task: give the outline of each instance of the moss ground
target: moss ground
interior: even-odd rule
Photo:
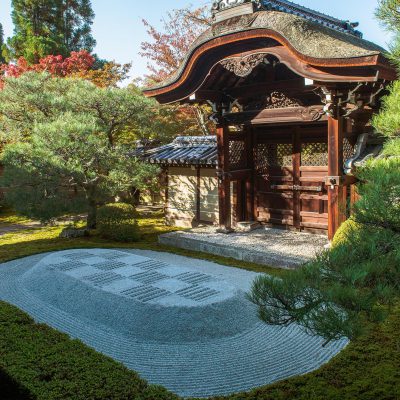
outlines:
[[[128,370],[118,363],[90,349],[83,344],[44,325],[35,324],[28,316],[14,307],[0,301],[0,396],[1,400],[22,399],[54,400],[58,399],[113,400],[170,400],[178,398],[161,388],[148,385],[133,372]],[[212,400],[386,400],[400,400],[400,309],[395,309],[387,323],[380,325],[371,325],[365,335],[349,345],[343,352],[321,369],[311,374],[294,378],[247,393],[224,397],[217,397]],[[44,252],[75,248],[133,248],[172,252],[178,254],[213,261],[217,263],[260,272],[265,272],[279,276],[286,272],[279,270],[225,258],[159,245],[156,241],[158,234],[174,230],[165,226],[160,215],[153,214],[138,219],[143,240],[137,243],[123,244],[102,239],[95,234],[87,238],[65,240],[57,238],[63,226],[27,229],[0,236],[0,263],[30,255]],[[0,217],[0,226],[30,222],[9,213]]]

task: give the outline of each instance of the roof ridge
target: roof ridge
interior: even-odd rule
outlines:
[[[228,9],[230,9],[247,4],[254,4],[253,11],[254,12],[265,10],[271,10],[283,12],[301,17],[310,21],[335,30],[361,38],[363,36],[361,32],[355,29],[359,24],[337,18],[312,9],[293,2],[289,0],[219,0],[214,2],[212,8],[214,16]]]
[[[362,33],[354,28],[360,24],[356,23],[352,23],[347,20],[343,20],[324,13],[301,5],[293,2],[289,0],[260,0],[261,4],[265,7],[269,6],[274,9],[278,8],[277,12],[278,11],[291,12],[295,14],[312,20],[312,17],[318,17],[322,19],[326,20],[325,26],[327,26],[333,29],[337,29],[340,31],[362,38]],[[279,7],[283,7],[284,9],[280,11]],[[301,15],[302,11],[306,15]],[[312,21],[321,23],[322,21]],[[285,9],[285,7],[289,7],[289,9]],[[292,9],[291,11],[290,6]]]
[[[214,145],[216,142],[216,136],[179,136],[175,138],[175,140],[170,144],[172,145],[177,146],[190,145],[188,146],[205,145]]]

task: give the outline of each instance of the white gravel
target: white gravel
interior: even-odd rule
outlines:
[[[335,342],[322,348],[322,338],[309,336],[297,326],[283,327],[266,326],[257,319],[255,307],[244,296],[257,274],[200,260],[164,253],[136,250],[91,250],[71,250],[23,259],[0,265],[0,299],[13,304],[26,311],[36,319],[81,340],[97,350],[123,363],[153,384],[162,385],[183,397],[206,397],[243,391],[315,370],[334,356],[346,345],[346,341]]]
[[[317,254],[324,250],[324,246],[328,244],[327,236],[264,227],[247,233],[240,233],[236,232],[228,234],[218,233],[215,227],[211,226],[207,226],[186,231],[181,231],[165,234],[160,236],[160,242],[166,244],[193,250],[208,252],[247,261],[251,261],[280,268],[294,268],[310,260]]]

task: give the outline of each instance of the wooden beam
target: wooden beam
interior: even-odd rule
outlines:
[[[254,184],[254,148],[253,133],[252,128],[249,124],[244,127],[245,139],[245,146],[246,164],[248,168],[252,173],[247,177],[245,181],[246,189],[246,204],[245,211],[247,221],[254,221],[254,197],[255,193]]]
[[[289,123],[298,123],[324,121],[328,120],[323,111],[323,105],[315,105],[317,106],[303,107],[291,107],[283,108],[267,109],[224,114],[224,117],[229,121],[233,123],[243,123],[250,122],[254,125],[260,124],[264,125],[266,124]]]
[[[346,189],[343,183],[343,139],[344,135],[343,124],[343,117],[340,116],[340,111],[338,107],[335,108],[334,115],[328,117],[328,172],[329,178],[327,183],[328,185],[328,236],[331,241],[342,223],[346,218]]]
[[[284,91],[285,93],[289,93],[294,92],[303,94],[308,91],[311,92],[315,88],[312,86],[306,88],[304,78],[298,79],[292,79],[288,80],[276,81],[240,86],[225,90],[225,94],[230,96],[234,98],[240,98],[253,97],[260,94],[266,94],[273,91]]]
[[[229,127],[226,125],[218,125],[216,130],[217,134],[218,162],[218,175],[219,211],[219,223],[221,232],[228,233],[232,231],[231,202],[231,180],[229,176],[230,167],[229,158]]]

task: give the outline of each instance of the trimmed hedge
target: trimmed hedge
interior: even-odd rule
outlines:
[[[0,400],[54,400],[58,399],[89,400],[180,400],[177,396],[160,387],[149,385],[135,373],[109,358],[92,350],[80,342],[43,325],[37,324],[27,315],[13,306],[0,301]],[[400,321],[400,311],[398,307],[386,323],[371,326],[369,333],[351,344],[333,360],[319,370],[304,376],[297,377],[246,393],[212,398],[214,400],[379,400],[398,400],[400,391],[400,378],[398,367],[400,363],[399,341]]]
[[[121,364],[89,348],[79,341],[70,339],[68,336],[42,324],[36,324],[27,314],[8,304],[0,301],[0,399],[5,400],[29,399],[46,400],[64,399],[83,400],[148,400],[152,399],[177,400],[177,396],[160,387],[149,385],[134,372],[130,371]]]
[[[135,218],[135,210],[132,205],[124,203],[110,203],[98,209],[97,216],[97,230],[102,237],[120,242],[135,242],[140,240],[140,237],[138,224]]]
[[[357,234],[357,231],[361,228],[360,224],[356,223],[352,218],[350,218],[344,222],[340,227],[336,233],[334,238],[332,242],[332,247],[336,247],[341,244],[347,241],[348,237],[352,235]]]

